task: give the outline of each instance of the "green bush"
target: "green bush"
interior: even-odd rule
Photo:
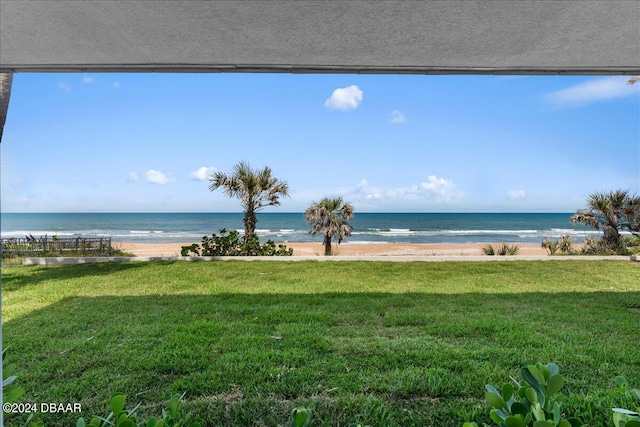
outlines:
[[[563,402],[566,397],[558,392],[563,387],[565,380],[560,374],[559,368],[555,363],[539,364],[529,365],[521,369],[522,381],[518,381],[512,378],[514,384],[505,384],[500,390],[487,384],[485,398],[487,402],[492,408],[489,416],[498,427],[546,427],[550,425],[558,427],[580,427],[585,425],[576,418],[563,419]],[[462,427],[479,427],[476,423],[466,422]]]
[[[263,244],[260,243],[257,235],[253,235],[246,241],[240,238],[239,232],[235,230],[229,231],[225,229],[220,229],[220,236],[213,233],[211,237],[203,236],[201,244],[195,243],[188,246],[182,246],[181,251],[181,256],[289,256],[293,255],[293,249],[287,247],[283,244],[276,246],[274,242],[270,240]]]

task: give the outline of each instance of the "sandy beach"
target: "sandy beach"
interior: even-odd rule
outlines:
[[[483,255],[482,248],[486,243],[468,244],[421,244],[399,243],[366,244],[352,243],[344,243],[334,247],[334,255],[347,256],[366,256],[370,255],[383,256],[474,256]],[[180,256],[182,246],[190,245],[192,243],[123,243],[114,243],[114,247],[138,256]],[[324,256],[324,247],[319,243],[286,243],[287,247],[294,248],[294,256]],[[546,251],[538,245],[530,244],[518,244],[520,251],[519,255],[547,255]],[[502,243],[490,243],[495,247]]]

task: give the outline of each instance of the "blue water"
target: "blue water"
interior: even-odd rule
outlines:
[[[556,239],[569,233],[579,243],[589,236],[598,235],[596,231],[579,224],[572,224],[569,220],[571,213],[357,213],[350,223],[355,231],[345,242],[392,243],[474,243],[487,242],[540,243],[544,237]],[[115,242],[148,243],[199,242],[203,236],[223,229],[243,231],[243,213],[28,213],[1,213],[1,238],[22,237],[28,234],[38,237],[45,235],[63,237],[111,237]],[[279,242],[298,242],[321,241],[321,237],[308,235],[310,224],[305,221],[302,213],[258,213],[257,233],[263,241],[269,239]]]

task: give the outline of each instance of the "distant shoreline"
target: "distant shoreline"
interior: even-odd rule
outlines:
[[[474,256],[483,255],[482,247],[489,243],[494,246],[510,242],[490,242],[486,243],[475,243],[457,244],[443,243],[439,244],[389,243],[344,243],[340,245],[333,245],[334,255],[347,256],[365,256],[369,255],[384,256]],[[180,256],[181,246],[188,246],[194,243],[147,243],[113,242],[113,247],[138,256]],[[324,256],[324,248],[321,243],[293,242],[284,244],[294,250],[293,256]],[[546,250],[539,245],[515,243],[510,243],[518,246],[520,250],[519,255],[547,255]]]

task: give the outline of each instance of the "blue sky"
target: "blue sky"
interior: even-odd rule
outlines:
[[[588,193],[621,188],[640,193],[640,84],[627,85],[627,76],[485,76],[246,74],[51,74],[16,74],[1,149],[1,208],[3,212],[240,212],[239,203],[217,191],[209,192],[207,177],[214,170],[229,172],[238,160],[248,161],[254,169],[269,165],[275,176],[288,182],[291,196],[272,212],[299,212],[323,196],[341,196],[361,212],[572,212],[584,206]]]

